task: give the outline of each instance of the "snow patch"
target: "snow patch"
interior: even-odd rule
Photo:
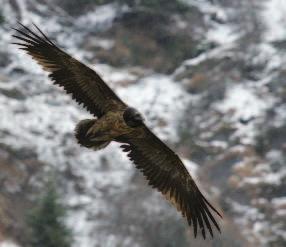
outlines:
[[[183,162],[188,171],[194,179],[195,178],[196,178],[198,173],[199,165],[194,162],[190,161],[192,160],[183,159]]]
[[[251,117],[256,117],[260,116],[265,110],[269,108],[269,104],[263,99],[256,95],[252,90],[248,88],[243,85],[235,85],[235,86],[228,88],[226,94],[225,99],[217,105],[217,109],[226,114],[230,112],[232,113],[232,117],[234,121],[238,120],[241,118],[247,119]]]
[[[9,240],[2,242],[0,242],[0,247],[20,247],[20,246]]]
[[[208,40],[216,43],[217,44],[222,45],[231,44],[236,41],[237,37],[238,39],[238,34],[235,34],[234,30],[233,29],[230,25],[219,24],[214,26],[214,28],[209,30],[207,34],[207,38]]]
[[[253,142],[255,135],[256,137],[257,130],[255,125],[255,121],[260,118],[263,117],[267,110],[274,104],[275,100],[271,97],[265,92],[259,92],[255,87],[251,87],[251,83],[249,83],[249,87],[246,82],[245,84],[234,85],[234,86],[228,88],[226,92],[225,97],[221,102],[214,104],[214,108],[224,114],[225,121],[232,123],[237,129],[233,137],[237,137],[241,139],[241,143],[245,144],[249,144]],[[250,121],[246,124],[244,124],[243,121]]]
[[[286,31],[285,27],[286,21],[286,1],[284,0],[268,0],[270,1],[266,1],[264,7],[264,11],[262,11],[262,19],[264,20],[267,27],[267,31],[264,35],[264,39],[270,42],[272,41],[279,40],[284,40],[286,37]]]
[[[275,205],[277,207],[279,207],[286,206],[286,197],[281,197],[279,198],[275,198],[271,200],[271,203]]]
[[[100,6],[84,15],[84,16],[79,17],[77,21],[77,25],[83,27],[92,27],[96,26],[99,28],[108,28],[112,26],[113,21],[117,15],[117,8],[115,4],[108,4],[106,5]]]

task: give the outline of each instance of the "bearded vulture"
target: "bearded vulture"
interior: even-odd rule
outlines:
[[[198,230],[205,239],[207,230],[213,238],[213,224],[220,233],[220,228],[212,213],[222,217],[220,213],[211,205],[201,192],[179,157],[145,125],[143,116],[134,108],[130,107],[122,101],[94,70],[85,65],[69,55],[57,46],[35,25],[35,31],[19,23],[22,28],[14,28],[17,33],[13,36],[20,41],[13,42],[26,52],[41,65],[43,69],[49,73],[49,77],[53,83],[63,87],[67,94],[71,94],[73,99],[78,103],[83,105],[93,116],[93,118],[80,121],[75,128],[75,136],[79,144],[87,148],[96,150],[104,148],[112,141],[122,143],[121,148],[135,165],[144,175],[152,187],[160,191],[177,209],[187,221],[189,225],[193,227],[194,236],[197,236]]]

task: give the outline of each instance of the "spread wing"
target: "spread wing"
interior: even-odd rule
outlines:
[[[100,117],[110,110],[115,110],[126,106],[120,99],[112,90],[101,78],[96,72],[72,57],[59,48],[36,26],[37,32],[35,32],[20,23],[24,30],[17,29],[13,29],[17,31],[17,35],[12,35],[21,42],[16,43],[12,43],[20,46],[20,49],[24,50],[43,67],[43,69],[49,72],[49,76],[55,84],[63,87],[67,93],[70,93],[75,100],[80,104],[82,103],[85,108],[91,113],[97,117]]]
[[[187,219],[189,225],[193,225],[194,234],[196,238],[199,227],[203,237],[206,238],[206,228],[213,238],[213,234],[212,225],[214,225],[220,233],[220,228],[212,214],[211,210],[221,217],[219,213],[207,200],[200,191],[194,181],[178,156],[154,134],[144,125],[142,135],[133,136],[131,135],[122,137],[119,141],[127,143],[121,146],[124,152],[128,152],[128,156],[135,164],[137,168],[141,170],[153,188],[157,188]]]

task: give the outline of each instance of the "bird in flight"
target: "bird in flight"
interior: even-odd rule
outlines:
[[[75,136],[79,144],[87,148],[98,150],[106,147],[109,143],[113,141],[121,143],[121,148],[135,165],[144,175],[152,187],[157,189],[181,212],[182,216],[186,218],[189,225],[193,227],[194,237],[199,231],[205,239],[208,232],[213,238],[213,225],[220,233],[220,228],[212,213],[214,213],[221,217],[220,213],[211,205],[201,192],[179,157],[145,125],[143,117],[136,109],[125,104],[103,80],[95,71],[90,68],[69,55],[57,46],[35,25],[34,31],[20,23],[21,27],[13,29],[17,32],[14,36],[18,40],[12,44],[18,45],[20,49],[25,51],[42,66],[43,69],[49,73],[49,77],[53,83],[62,87],[78,103],[83,105],[93,116],[93,118],[80,121],[75,128]]]

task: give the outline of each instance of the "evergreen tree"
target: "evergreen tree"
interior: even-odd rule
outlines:
[[[63,221],[66,213],[65,209],[61,203],[59,203],[59,198],[53,185],[49,185],[43,197],[38,201],[37,205],[28,216],[28,225],[30,228],[29,242],[31,247],[71,247],[71,231],[66,226]]]
[[[4,23],[5,19],[4,20],[4,16],[1,10],[0,12],[0,25]]]

